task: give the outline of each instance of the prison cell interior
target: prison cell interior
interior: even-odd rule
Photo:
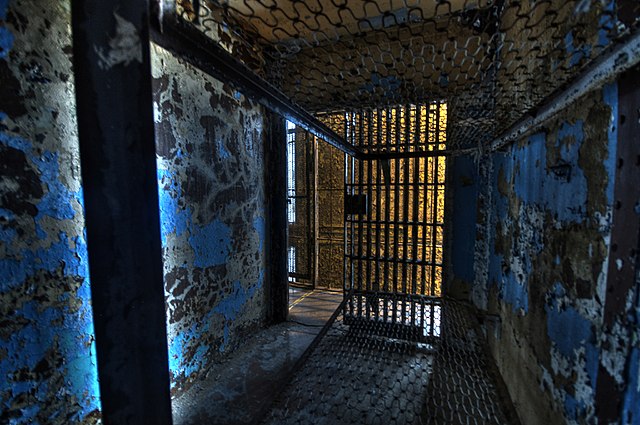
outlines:
[[[196,0],[136,2],[39,2],[12,0],[0,3],[0,148],[3,154],[0,223],[3,323],[0,339],[1,402],[0,421],[96,423],[126,416],[142,422],[171,423],[169,392],[174,403],[202,384],[224,357],[238,352],[257,330],[287,318],[286,288],[272,284],[274,280],[341,291],[343,303],[307,350],[263,416],[266,423],[330,423],[636,423],[640,415],[638,324],[638,175],[640,4],[634,0]]]
[[[178,2],[174,10],[180,25],[188,25],[236,57],[270,90],[315,117],[313,123],[272,102],[268,95],[263,104],[272,106],[297,124],[295,165],[318,180],[311,187],[307,178],[295,182],[297,202],[301,188],[307,201],[317,199],[318,216],[304,216],[319,223],[309,223],[305,248],[295,226],[290,227],[292,247],[318,258],[311,278],[317,285],[321,280],[318,270],[327,271],[326,287],[342,286],[345,295],[340,315],[327,325],[325,333],[267,417],[276,422],[303,423],[315,415],[328,421],[404,423],[505,423],[517,420],[496,372],[490,368],[486,350],[477,345],[483,334],[473,325],[474,306],[453,301],[444,279],[447,268],[447,234],[452,235],[445,219],[447,166],[462,154],[474,159],[479,173],[493,172],[481,164],[506,146],[539,129],[552,116],[632,65],[637,58],[621,66],[614,61],[636,48],[639,5],[626,1],[363,1],[316,1],[295,2],[225,1]],[[363,369],[372,381],[351,395],[318,403],[302,395],[312,388],[321,395],[339,379],[343,389],[358,388]],[[394,353],[412,353],[405,361],[425,356],[419,370],[399,372],[397,379],[375,380],[385,374],[384,361],[403,363]],[[388,394],[402,393],[410,376],[414,397],[372,395],[371,387],[388,388]],[[299,150],[311,148],[312,158],[304,165],[299,162]],[[470,295],[477,308],[486,309],[486,296]],[[425,405],[406,406],[406,399],[428,400]],[[335,184],[335,171],[341,168],[344,187]],[[570,410],[568,414],[595,415],[593,410]],[[342,259],[342,279],[334,270]],[[333,162],[324,162],[322,156],[332,156]],[[374,351],[381,362],[370,361]]]

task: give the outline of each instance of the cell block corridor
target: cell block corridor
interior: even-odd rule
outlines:
[[[112,425],[387,424],[640,425],[640,0],[0,0],[0,425]]]

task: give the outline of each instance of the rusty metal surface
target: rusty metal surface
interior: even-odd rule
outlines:
[[[167,18],[162,29],[151,27],[151,40],[166,49],[212,76],[232,85],[258,102],[299,125],[339,149],[351,155],[360,155],[359,151],[352,146],[346,143],[342,137],[320,122],[312,115],[303,109],[297,106],[275,86],[252,72],[243,62],[215,42],[206,37],[199,31],[179,20]]]

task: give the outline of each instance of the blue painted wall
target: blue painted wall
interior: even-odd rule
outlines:
[[[166,51],[154,46],[152,51],[159,193],[165,273],[169,358],[173,395],[179,395],[197,379],[207,375],[210,367],[237,348],[243,338],[253,333],[266,322],[266,308],[264,283],[265,263],[265,202],[264,195],[263,116],[262,108],[252,103],[239,93],[173,57]]]
[[[613,354],[602,350],[600,324],[606,278],[615,170],[614,166],[617,138],[617,84],[611,83],[591,93],[547,122],[541,130],[520,140],[506,151],[492,153],[483,162],[487,168],[486,178],[478,185],[488,187],[490,203],[478,216],[479,227],[484,228],[483,237],[489,237],[488,257],[476,256],[476,261],[487,261],[487,292],[489,313],[500,315],[499,332],[489,333],[490,346],[524,423],[558,423],[593,420],[595,413],[595,392],[599,365],[607,363]]]
[[[64,51],[71,50],[69,2],[0,1],[0,158],[0,349],[0,424],[57,424],[98,423],[100,416],[100,407],[84,223],[83,198],[80,177],[72,79],[71,58]]]

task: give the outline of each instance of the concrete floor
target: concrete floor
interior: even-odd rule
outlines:
[[[437,327],[423,343],[412,342],[396,335],[386,335],[385,323],[377,319],[347,324],[341,314],[326,327],[327,322],[343,299],[342,293],[304,290],[292,288],[290,292],[290,320],[260,332],[185,394],[173,401],[174,425],[245,424],[358,424],[415,424],[470,424],[487,425],[518,424],[517,419],[491,359],[486,353],[480,330],[471,310],[467,305],[448,300],[437,301]],[[315,339],[322,330],[323,337]],[[306,350],[313,342],[313,349]]]
[[[325,291],[290,288],[290,298],[289,321],[263,330],[251,339],[228,359],[210,372],[206,379],[195,384],[185,393],[172,402],[174,425],[228,425],[256,423],[268,410],[279,390],[287,384],[294,366],[325,324],[342,300],[342,293]]]

